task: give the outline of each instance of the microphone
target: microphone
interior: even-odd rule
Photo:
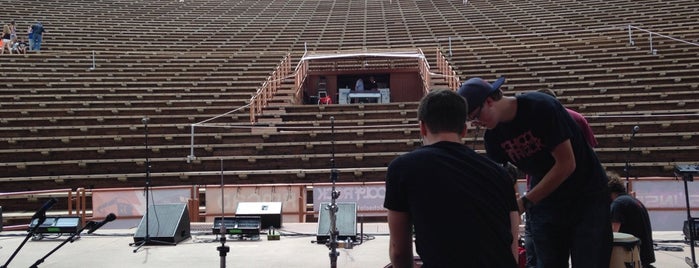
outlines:
[[[143,119],[142,117],[142,122],[143,124],[147,124],[149,122],[149,118],[148,117],[144,117]]]
[[[107,215],[107,216],[103,221],[99,222],[91,222],[93,223],[87,234],[90,234],[100,228],[107,223],[112,221],[116,219],[117,218],[115,214],[113,213],[111,213]]]
[[[637,125],[633,127],[632,134],[636,134],[640,129],[641,128]]]
[[[57,199],[56,198],[52,198],[46,202],[32,217],[32,221],[34,219],[41,218],[45,219],[45,215],[46,211],[50,209],[57,201]],[[42,222],[43,222],[43,220],[39,220]]]

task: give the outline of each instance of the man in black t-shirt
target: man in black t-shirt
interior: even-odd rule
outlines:
[[[651,224],[648,212],[644,205],[636,198],[627,194],[626,188],[617,174],[608,173],[609,180],[608,185],[612,201],[611,208],[611,216],[612,230],[615,232],[627,233],[633,235],[641,241],[640,248],[640,255],[642,267],[646,268],[653,267],[651,264],[655,261],[654,249]]]
[[[366,86],[367,90],[378,90],[378,84],[374,77],[375,76],[370,76]]]
[[[606,175],[595,153],[585,140],[579,127],[560,103],[552,97],[538,92],[525,93],[514,97],[505,97],[499,88],[504,82],[504,77],[491,84],[480,78],[472,78],[462,84],[457,92],[468,101],[469,109],[467,113],[470,121],[487,129],[484,135],[485,146],[488,157],[498,163],[510,162],[531,177],[531,189],[518,200],[519,211],[528,213],[532,237],[537,254],[537,267],[568,267],[568,259],[572,260],[572,267],[594,268],[609,266],[613,241],[608,208],[610,203],[606,185]]]
[[[466,132],[466,102],[452,90],[435,90],[422,99],[418,109],[419,126],[424,146],[396,158],[390,164],[387,171],[384,207],[388,209],[388,220],[390,235],[389,253],[393,267],[413,267],[412,229],[414,225],[416,251],[423,263],[423,268],[438,267],[483,267],[512,268],[516,267],[518,223],[519,219],[513,185],[505,170],[500,166],[477,153],[463,144],[462,140]]]

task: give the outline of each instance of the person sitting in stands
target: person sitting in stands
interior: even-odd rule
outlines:
[[[28,50],[29,45],[28,43],[24,41],[22,37],[20,37],[17,42],[14,43],[12,47],[12,51],[17,53],[20,54],[26,54],[27,48]]]

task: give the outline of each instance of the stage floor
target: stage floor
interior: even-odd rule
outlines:
[[[133,242],[134,229],[109,229],[107,225],[90,235],[84,234],[73,243],[68,243],[47,258],[39,267],[63,268],[88,267],[221,267],[221,258],[217,249],[221,245],[220,241],[213,241],[217,237],[211,234],[210,224],[192,224],[192,238],[183,241],[174,246],[152,245],[145,246],[135,253],[129,244]],[[317,223],[286,223],[281,230],[281,239],[277,241],[268,241],[266,235],[261,235],[259,240],[227,240],[226,245],[231,249],[225,259],[227,267],[330,267],[329,250],[326,246],[311,242],[316,239]],[[386,223],[366,223],[364,227],[365,241],[351,249],[339,249],[338,267],[383,267],[389,263],[388,252],[388,229]],[[654,239],[666,250],[656,250],[656,267],[689,267],[685,262],[685,257],[691,257],[688,245],[681,243],[683,236],[680,232],[655,232]],[[29,240],[7,267],[29,267],[56,247],[68,237],[64,236],[56,239],[45,238],[38,241]],[[24,239],[26,232],[5,232],[0,232],[0,265],[4,264]],[[449,236],[445,234],[445,244]],[[671,251],[678,248],[683,251]]]

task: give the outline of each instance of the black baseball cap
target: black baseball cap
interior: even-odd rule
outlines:
[[[489,96],[499,89],[501,85],[505,82],[505,77],[501,77],[491,84],[485,80],[479,77],[475,77],[468,80],[461,85],[457,92],[460,95],[465,98],[468,104],[468,114],[472,113],[475,110],[483,104],[487,98]]]

